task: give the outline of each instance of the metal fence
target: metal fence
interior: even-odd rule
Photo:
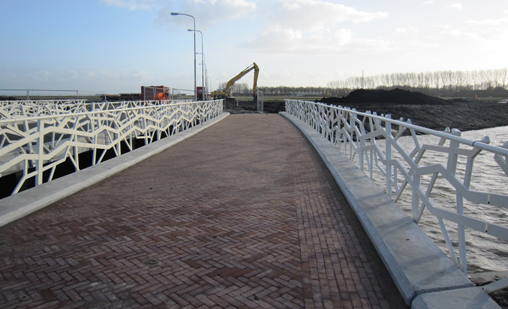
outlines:
[[[223,107],[222,100],[181,103],[150,101],[110,102],[88,103],[78,100],[70,101],[8,101],[0,102],[0,176],[15,173],[21,173],[12,194],[17,193],[29,180],[38,185],[52,180],[58,166],[70,161],[76,171],[82,166],[96,165],[103,161],[107,152],[119,156],[126,151],[133,151],[135,140],[142,140],[145,145],[202,123],[221,114]],[[91,162],[81,163],[79,153],[91,151]]]
[[[257,108],[257,112],[264,112],[264,96],[262,91],[258,90],[256,92],[257,101],[256,99]]]
[[[466,239],[466,232],[472,232],[491,235],[502,241],[508,240],[508,230],[505,219],[508,215],[508,142],[499,147],[490,145],[488,136],[480,141],[473,141],[461,138],[461,131],[455,130],[437,131],[414,125],[410,121],[392,120],[389,115],[385,116],[369,112],[361,113],[352,109],[311,102],[294,100],[286,100],[286,111],[304,122],[319,132],[338,148],[339,152],[358,164],[361,169],[378,183],[383,183],[386,194],[409,213],[414,222],[423,224],[422,216],[426,209],[438,221],[436,229],[441,232],[451,259],[467,274]],[[435,192],[439,190],[447,191],[455,200],[453,205],[448,204]],[[484,183],[487,178],[497,177],[495,182],[500,184],[497,191]],[[426,140],[431,137],[435,143],[422,142],[424,135]],[[490,176],[482,175],[486,168]],[[486,214],[494,214],[494,220]],[[406,194],[409,198],[401,198]]]

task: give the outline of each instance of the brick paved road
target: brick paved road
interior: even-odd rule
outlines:
[[[293,126],[279,115],[234,115],[174,147],[96,185],[54,204],[39,212],[0,229],[0,302],[3,308],[49,308],[72,307],[97,308],[258,308],[387,308],[401,305],[401,300],[381,288],[395,289],[392,282],[386,281],[386,271],[379,268],[379,259],[358,235],[359,227],[352,227],[351,211],[336,187],[323,172],[323,167],[307,142]]]

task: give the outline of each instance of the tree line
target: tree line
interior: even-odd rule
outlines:
[[[508,86],[508,68],[488,70],[458,71],[449,71],[398,73],[383,74],[370,76],[359,76],[328,82],[326,87],[299,87],[279,86],[275,87],[259,86],[258,89],[266,95],[275,96],[279,95],[284,96],[290,95],[313,96],[345,96],[351,92],[358,89],[381,89],[388,90],[398,88],[406,90],[422,92],[422,93],[435,96],[508,96],[507,88]],[[232,94],[237,95],[248,95],[252,94],[252,90],[247,83],[235,83],[232,87]],[[218,89],[224,89],[227,82],[219,83]]]
[[[258,86],[258,90],[262,91],[264,95],[268,95],[273,96],[281,95],[285,96],[294,94],[309,95],[313,94],[318,95],[326,96],[331,94],[332,89],[328,87],[300,87],[278,86],[274,87],[262,86]],[[252,88],[246,83],[235,83],[232,87],[232,95],[252,95]],[[228,83],[224,82],[218,85],[218,89],[224,89]]]
[[[507,89],[508,83],[508,68],[488,70],[458,71],[449,71],[398,73],[384,74],[369,76],[358,76],[329,82],[327,86],[337,92],[344,94],[356,89],[391,89],[396,88],[409,89],[432,95],[451,96],[461,93],[486,92],[493,92]]]

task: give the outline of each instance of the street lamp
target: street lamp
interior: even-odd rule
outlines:
[[[202,57],[202,88],[203,86],[202,93],[202,100],[205,100],[205,95],[204,90],[205,92],[204,81],[204,55],[203,48],[204,50],[203,43],[203,33],[199,30],[188,29],[188,31],[199,32],[201,35],[201,41],[202,53],[201,51]]]
[[[188,14],[175,12],[171,12],[171,15],[175,16],[177,15],[181,15],[185,16],[192,17],[194,22],[194,100],[197,101],[197,94],[196,89],[197,91],[196,84],[196,47],[195,28],[195,20],[194,16]]]
[[[202,84],[203,84],[205,79],[206,79],[207,70],[206,69],[206,58],[203,53],[196,53],[198,54],[202,54],[202,64],[201,62],[202,68]],[[204,99],[204,93],[203,95],[203,101]],[[207,89],[209,88],[204,88]],[[203,59],[204,57],[204,61]],[[203,77],[204,75],[204,79]]]

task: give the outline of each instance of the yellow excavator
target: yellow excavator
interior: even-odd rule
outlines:
[[[222,98],[233,100],[230,95],[231,95],[232,87],[236,81],[240,79],[245,75],[251,71],[254,70],[253,93],[254,101],[256,101],[257,97],[256,93],[257,89],[257,83],[259,72],[259,68],[255,62],[254,62],[241,72],[230,80],[228,82],[223,92],[221,91],[215,91],[213,92],[213,96],[217,98]]]

